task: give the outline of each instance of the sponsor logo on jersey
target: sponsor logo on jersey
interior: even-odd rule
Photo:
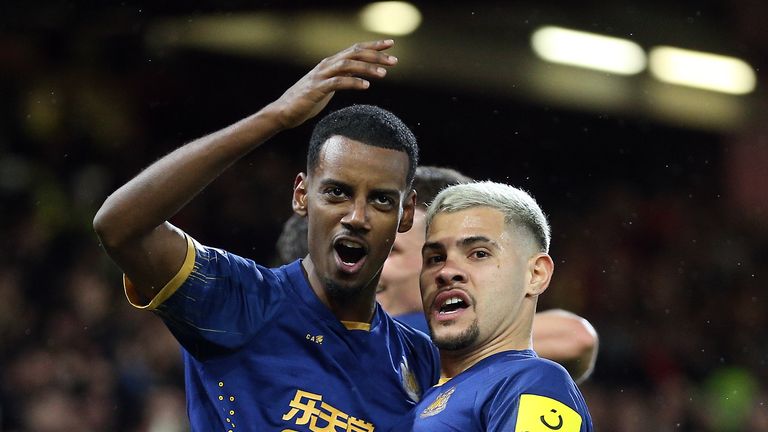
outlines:
[[[370,422],[350,415],[323,401],[323,395],[308,392],[298,389],[295,396],[289,403],[289,410],[282,416],[282,420],[292,423],[297,426],[305,426],[300,430],[308,430],[314,432],[375,432],[375,426]],[[294,429],[284,429],[284,431],[294,432]]]
[[[564,432],[579,432],[581,427],[582,419],[580,414],[568,406],[554,399],[543,396],[528,394],[521,395],[515,432],[549,432],[553,431]]]

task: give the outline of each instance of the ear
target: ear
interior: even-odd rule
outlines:
[[[301,216],[307,216],[307,196],[308,194],[307,175],[302,172],[297,175],[294,181],[293,195],[292,200],[292,207],[295,213]]]
[[[526,289],[526,294],[532,296],[537,296],[543,293],[549,285],[554,269],[554,264],[552,259],[547,253],[538,253],[531,258],[528,263],[529,275],[529,280]]]
[[[412,189],[404,201],[403,208],[403,212],[401,220],[398,227],[398,232],[402,233],[406,232],[412,228],[416,204],[416,191]]]

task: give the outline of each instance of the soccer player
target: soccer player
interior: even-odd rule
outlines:
[[[225,251],[201,245],[186,233],[166,221],[232,164],[282,130],[292,128],[315,116],[338,90],[365,90],[370,79],[382,78],[397,59],[384,52],[394,44],[391,40],[360,43],[323,60],[274,102],[237,123],[178,148],[150,166],[107,198],[93,221],[105,250],[123,270],[125,290],[132,305],[157,312],[183,347],[188,413],[193,431],[383,431],[409,411],[425,389],[436,383],[440,373],[437,351],[426,336],[394,321],[376,305],[375,298],[378,276],[396,235],[411,228],[415,203],[411,187],[419,153],[413,134],[396,116],[380,108],[363,105],[349,107],[327,115],[314,128],[307,156],[307,171],[296,176],[292,204],[295,212],[308,217],[308,255],[305,259],[272,270]]]
[[[425,333],[429,332],[422,305],[419,287],[419,277],[421,269],[421,249],[424,243],[425,230],[424,219],[428,203],[434,199],[438,192],[449,185],[469,182],[473,180],[453,169],[431,166],[418,166],[412,187],[416,192],[417,204],[414,214],[413,226],[410,230],[397,235],[391,252],[384,265],[377,291],[377,300],[384,310],[401,321]]]
[[[421,251],[425,237],[425,221],[427,206],[441,190],[453,184],[467,183],[473,180],[453,169],[431,166],[418,166],[412,186],[417,193],[417,205],[415,209],[413,225],[410,230],[397,234],[392,250],[383,267],[377,291],[377,300],[384,310],[397,319],[425,333],[430,333],[422,307],[419,280],[422,263]],[[575,314],[562,310],[549,310],[535,314],[533,328],[533,345],[539,355],[562,364],[577,382],[585,380],[593,370],[597,354],[597,334],[589,322]],[[277,243],[277,251],[281,260],[286,263],[307,255],[306,236],[306,219],[294,214],[285,224]]]
[[[479,182],[449,187],[440,193],[430,207],[426,216],[427,234],[422,254],[421,293],[433,340],[440,350],[442,375],[441,383],[428,391],[411,414],[392,430],[413,432],[452,430],[467,432],[475,431],[536,432],[556,430],[562,432],[587,432],[592,430],[591,418],[582,396],[575,383],[560,365],[541,358],[531,349],[532,325],[538,297],[548,287],[554,268],[553,261],[548,254],[550,230],[547,220],[535,200],[525,192],[504,184],[489,182]]]

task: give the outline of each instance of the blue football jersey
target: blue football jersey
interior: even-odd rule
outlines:
[[[565,370],[560,365],[538,357],[532,350],[498,352],[482,360],[465,371],[429,390],[411,413],[390,430],[398,432],[442,432],[446,431],[467,432],[480,431],[495,432],[592,432],[591,418],[582,396],[576,385]]]
[[[394,317],[396,320],[403,323],[428,335],[430,334],[429,326],[426,320],[425,314],[422,312],[412,312],[404,314],[395,316]]]
[[[185,369],[188,414],[193,431],[321,431],[326,432],[386,430],[413,408],[422,394],[439,379],[438,352],[427,337],[390,318],[378,305],[371,323],[340,322],[317,297],[308,284],[299,261],[274,269],[262,267],[249,260],[221,250],[202,246],[188,237],[188,256],[180,272],[149,304],[137,306],[154,310],[161,317],[182,346]],[[126,295],[136,305],[138,297],[126,279]]]

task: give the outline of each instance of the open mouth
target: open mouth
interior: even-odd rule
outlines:
[[[442,303],[439,309],[439,314],[444,315],[452,314],[462,309],[465,309],[470,306],[462,299],[459,297],[455,296],[447,299]]]
[[[367,254],[365,246],[357,242],[345,239],[341,239],[335,243],[334,248],[340,260],[344,265],[353,266],[362,260]]]

